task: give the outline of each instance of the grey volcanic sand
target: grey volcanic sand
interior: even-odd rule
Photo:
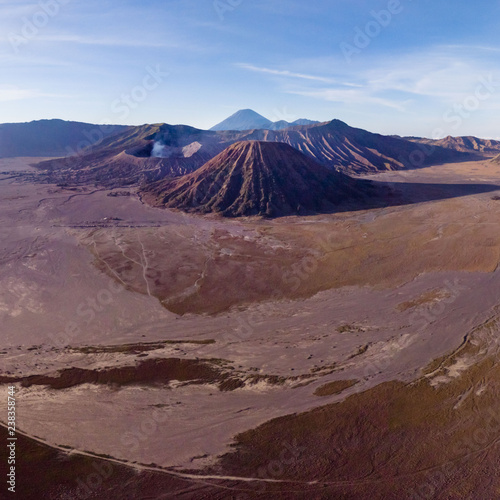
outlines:
[[[0,375],[22,376],[49,374],[71,366],[89,369],[132,365],[151,358],[219,358],[228,360],[243,377],[255,374],[289,377],[282,386],[263,381],[224,393],[213,385],[184,385],[174,382],[164,387],[130,386],[120,388],[87,384],[59,391],[38,386],[18,387],[18,425],[23,431],[57,445],[109,455],[132,462],[192,468],[202,467],[227,450],[236,434],[278,416],[299,412],[336,401],[390,379],[413,380],[430,361],[456,348],[471,330],[495,314],[500,294],[500,277],[497,272],[422,272],[417,278],[389,287],[352,286],[320,292],[310,298],[264,302],[230,310],[215,316],[188,314],[181,317],[163,308],[155,297],[126,290],[94,266],[92,254],[78,241],[88,235],[89,227],[118,232],[121,227],[162,228],[193,226],[198,239],[220,227],[241,239],[255,234],[259,221],[239,221],[187,215],[143,206],[136,196],[110,198],[107,191],[90,188],[77,193],[49,185],[38,185],[0,174],[0,287],[0,316],[2,327],[2,353],[0,357]],[[411,172],[386,174],[377,177],[390,182],[460,182],[495,183],[500,177],[500,170],[482,161],[476,164],[440,166]],[[354,214],[343,214],[341,218],[366,227],[400,212],[402,217],[422,209],[449,214],[449,202],[436,202]],[[214,344],[167,344],[138,359],[137,354],[108,352],[84,353],[78,346],[105,346],[173,340],[186,341],[214,339]],[[312,393],[328,381],[358,379],[359,383],[338,395],[319,398]],[[469,196],[461,200],[472,213],[482,214],[492,193]],[[27,160],[0,160],[1,171],[25,170]],[[497,213],[492,209],[491,232],[499,233]],[[308,219],[311,224],[340,217],[333,215]],[[293,230],[296,219],[277,221]],[[5,415],[4,400],[0,402],[1,413]],[[229,286],[237,286],[238,275]]]

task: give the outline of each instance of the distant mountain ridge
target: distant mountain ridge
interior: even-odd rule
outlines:
[[[434,146],[442,147],[462,152],[479,153],[493,155],[500,153],[500,141],[488,139],[482,139],[472,136],[460,136],[458,137],[448,136],[444,138],[436,140],[424,138],[410,137],[404,138],[414,142]]]
[[[24,123],[12,123],[0,124],[0,158],[11,157],[59,157],[78,152],[87,147],[100,142],[105,138],[124,131],[130,127],[117,125],[99,125],[55,119],[51,120],[41,120]]]
[[[109,187],[113,187],[153,181],[167,177],[173,177],[190,173],[215,156],[233,141],[227,142],[215,133],[205,131],[182,125],[154,124],[135,127],[131,127],[122,133],[108,137],[95,147],[91,147],[76,156],[45,161],[38,164],[38,168],[46,171],[53,182],[65,182],[82,184],[95,182]]]
[[[352,127],[339,120],[335,119],[330,122],[286,129],[280,131],[260,130],[248,131],[244,139],[277,142],[285,142],[321,164],[330,168],[350,174],[365,174],[421,167],[427,165],[457,161],[474,158],[471,154],[436,146],[430,152],[425,146],[400,138],[383,135]]]
[[[239,141],[279,142],[288,144],[313,160],[329,169],[349,174],[363,174],[420,167],[435,164],[476,159],[478,153],[462,152],[438,146],[431,148],[424,144],[419,144],[401,138],[386,136],[351,127],[338,119],[327,123],[298,126],[276,131],[261,129],[238,131],[208,131],[182,125],[157,124],[126,128],[123,132],[111,135],[77,156],[47,161],[38,164],[38,168],[46,172],[48,181],[82,184],[93,183],[113,187],[158,181],[167,177],[176,177],[194,172],[229,146]]]
[[[226,119],[210,129],[212,131],[236,131],[257,130],[261,129],[270,130],[281,130],[295,126],[308,125],[316,124],[321,122],[304,119],[299,119],[292,122],[288,122],[284,120],[273,122],[261,115],[250,109],[245,109],[238,111]]]

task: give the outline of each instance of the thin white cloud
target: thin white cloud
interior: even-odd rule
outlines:
[[[43,97],[48,98],[57,98],[55,99],[71,98],[73,99],[75,97],[68,94],[58,93],[52,93],[42,92],[38,90],[29,88],[22,88],[18,86],[12,85],[0,85],[0,102],[9,102],[41,98]]]
[[[499,73],[490,60],[482,61],[468,57],[455,54],[443,54],[441,48],[438,53],[434,52],[420,54],[408,55],[398,60],[381,62],[379,67],[369,69],[361,76],[370,90],[374,93],[389,93],[394,95],[396,100],[398,92],[417,98],[428,98],[445,103],[452,103],[462,100],[475,91],[478,85],[485,80],[492,80],[498,83]]]
[[[0,102],[5,102],[16,101],[35,98],[40,97],[42,94],[35,90],[31,89],[24,89],[12,86],[0,86]]]
[[[255,72],[257,72],[279,76],[283,76],[308,80],[317,81],[325,83],[334,83],[331,79],[317,76],[304,74],[300,73],[296,73],[286,70],[281,70],[273,69],[262,67],[258,67],[250,64],[244,63],[238,63],[237,66],[241,68]]]
[[[494,46],[479,45],[457,44],[449,44],[441,46],[446,49],[452,49],[461,51],[466,50],[480,51],[489,52],[500,52],[500,47]]]
[[[314,81],[325,83],[340,84],[337,80],[331,78],[314,75],[309,75],[311,74],[293,72],[288,70],[282,70],[263,67],[256,66],[251,64],[243,63],[237,63],[236,66],[250,71],[273,75],[305,80]],[[342,85],[349,86],[357,86],[356,84],[348,83],[341,83]]]
[[[8,2],[4,3],[0,3],[2,11],[2,20],[3,22],[7,21],[11,22],[17,19],[21,22],[22,20],[22,16],[32,14],[37,7],[37,5],[32,3],[25,4],[21,4],[17,2]]]
[[[290,94],[305,96],[332,102],[355,105],[362,104],[369,104],[382,106],[402,111],[406,111],[405,102],[399,102],[388,99],[381,98],[371,94],[369,90],[360,88],[361,89],[330,89],[308,90],[304,90],[286,91]]]
[[[52,57],[35,56],[31,54],[26,57],[23,53],[22,57],[15,55],[9,46],[5,51],[0,50],[0,63],[4,72],[3,76],[5,81],[11,74],[6,73],[7,68],[13,68],[17,70],[21,68],[46,67],[74,67],[78,66],[78,62],[73,60],[69,61],[66,61]]]
[[[139,47],[162,48],[179,48],[179,44],[171,44],[160,42],[156,42],[144,40],[128,39],[101,38],[97,37],[88,37],[73,35],[49,35],[45,36],[40,36],[36,39],[41,42],[68,43],[72,43],[86,45],[114,46],[119,47]]]
[[[334,58],[305,60],[293,63],[294,68],[303,68],[304,74],[313,73],[327,67],[335,67],[337,80],[333,81],[325,88],[319,88],[303,79],[299,85],[282,87],[284,93],[295,94],[345,104],[366,104],[387,107],[402,111],[428,106],[432,109],[445,109],[450,106],[459,105],[475,94],[476,89],[484,82],[495,82],[496,89],[488,99],[487,107],[491,109],[500,101],[500,70],[496,69],[495,55],[493,49],[488,57],[476,57],[475,53],[448,46],[436,46],[423,51],[394,56],[375,57],[367,61],[362,67],[347,65]],[[337,81],[352,81],[356,84],[347,88]]]

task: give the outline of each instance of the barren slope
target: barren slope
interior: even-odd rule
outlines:
[[[75,156],[41,163],[38,168],[46,170],[48,180],[52,182],[68,182],[74,184],[96,183],[110,187],[161,180],[167,177],[176,177],[195,171],[235,142],[251,140],[286,143],[317,162],[331,169],[349,173],[363,174],[384,171],[418,168],[426,165],[474,159],[473,154],[437,146],[430,150],[427,144],[418,144],[404,139],[379,135],[351,127],[337,119],[329,123],[295,126],[283,130],[205,131],[186,126],[159,124],[128,128],[123,132],[97,142]]]
[[[435,140],[423,138],[408,138],[412,141],[434,147],[441,147],[461,152],[482,154],[485,156],[490,156],[498,154],[500,151],[500,141],[486,139],[482,139],[472,136],[462,136],[458,137],[448,136],[442,139]]]
[[[29,182],[29,177],[14,176],[26,168],[8,161],[0,177],[3,239],[0,308],[3,329],[0,374],[3,382],[17,380],[18,426],[33,439],[19,439],[19,494],[32,499],[42,490],[47,499],[60,500],[66,493],[81,497],[80,481],[93,477],[90,498],[237,498],[316,499],[497,498],[500,490],[498,470],[498,343],[500,296],[499,166],[489,161],[441,166],[404,173],[390,172],[378,177],[421,200],[416,204],[352,213],[267,220],[202,217],[144,206],[135,196],[108,196],[109,190],[57,188]],[[113,475],[96,479],[94,463],[113,465]],[[95,270],[89,249],[99,267],[122,286]],[[49,450],[34,441],[44,440],[56,449]],[[0,412],[6,416],[6,400],[2,399]]]
[[[144,198],[155,205],[205,213],[212,212],[219,213],[225,216],[245,216],[254,215],[277,216],[331,210],[343,202],[360,199],[365,192],[374,191],[369,182],[354,180],[342,174],[330,171],[314,162],[286,144],[249,141],[232,145],[196,172],[177,180],[160,182],[152,186],[143,188]]]
[[[83,184],[96,183],[110,187],[126,185],[178,176],[194,171],[233,142],[213,132],[206,132],[191,127],[157,124],[131,128],[121,134],[102,140],[83,150],[77,155],[39,163],[38,168],[47,171],[49,182],[68,182],[74,184]]]

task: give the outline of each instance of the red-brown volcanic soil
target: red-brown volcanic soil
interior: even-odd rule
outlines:
[[[78,494],[79,479],[95,481],[87,498],[282,499],[495,499],[500,495],[498,438],[500,288],[499,165],[489,161],[443,165],[408,173],[389,173],[372,179],[401,192],[404,204],[369,210],[270,220],[189,215],[143,205],[131,187],[126,197],[102,188],[34,184],[25,161],[0,161],[0,259],[1,381],[17,385],[19,497],[59,499]],[[95,463],[113,465],[113,475],[94,477]],[[5,398],[0,398],[0,412],[5,415]]]
[[[215,213],[232,217],[259,215],[271,217],[327,211],[333,211],[343,204],[355,204],[365,198],[376,195],[376,190],[369,182],[352,179],[345,175],[331,171],[313,161],[287,144],[255,141],[238,142],[229,147],[194,173],[172,181],[162,181],[142,189],[143,199],[156,206],[182,209],[188,211],[204,213]]]

